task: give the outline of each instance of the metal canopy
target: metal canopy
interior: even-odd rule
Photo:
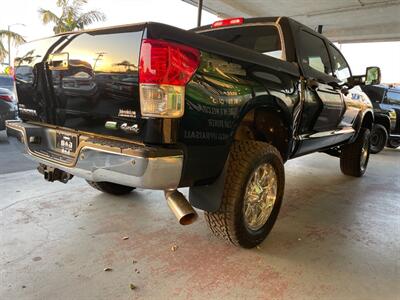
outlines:
[[[396,40],[400,40],[400,0],[272,0],[202,0],[203,9],[204,9],[222,18],[236,17],[240,16],[249,17],[288,16],[314,29],[322,24],[322,33],[332,41],[341,43],[352,42],[391,41]],[[182,0],[198,7],[200,0]]]

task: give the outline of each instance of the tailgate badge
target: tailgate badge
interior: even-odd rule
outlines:
[[[139,133],[139,128],[137,124],[131,125],[126,124],[128,123],[123,123],[122,125],[121,123],[120,129],[121,129],[126,132],[129,133],[135,133],[135,134]]]
[[[118,114],[118,118],[119,117],[136,118],[136,111],[133,111],[129,109],[120,109]]]

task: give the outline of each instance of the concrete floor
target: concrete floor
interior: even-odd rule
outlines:
[[[15,147],[9,144],[6,137],[5,131],[0,131],[0,174],[5,174],[13,172],[24,171],[34,169],[36,168],[36,164],[30,160],[21,155],[15,154]]]
[[[400,150],[387,150],[372,157],[366,176],[360,179],[343,176],[340,172],[338,160],[323,154],[315,154],[288,162],[286,166],[287,180],[284,204],[277,222],[269,237],[258,249],[244,250],[226,244],[211,236],[202,217],[196,224],[185,227],[179,226],[165,203],[161,192],[139,190],[128,196],[116,197],[102,194],[88,186],[83,180],[74,179],[68,184],[46,182],[33,170],[0,175],[0,272],[0,299],[400,299]],[[2,150],[8,145],[0,144],[0,156],[13,155]],[[130,284],[134,284],[137,288],[131,291]],[[113,271],[104,272],[107,267]]]

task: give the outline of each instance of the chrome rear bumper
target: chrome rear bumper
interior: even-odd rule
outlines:
[[[9,141],[19,148],[26,156],[40,164],[59,169],[75,176],[97,182],[106,181],[128,186],[150,189],[157,189],[164,190],[177,188],[180,181],[183,164],[183,154],[181,150],[152,147],[104,138],[95,138],[79,133],[78,137],[79,143],[74,155],[66,155],[59,152],[55,146],[55,137],[57,132],[65,132],[71,134],[78,134],[74,132],[70,132],[63,130],[14,121],[7,121],[6,128]]]

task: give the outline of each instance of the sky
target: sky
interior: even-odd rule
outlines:
[[[339,45],[339,48],[350,65],[353,75],[358,75],[365,74],[366,67],[371,66],[377,66],[381,68],[382,78],[382,82],[387,83],[400,83],[400,42],[382,42],[378,43],[361,43],[345,44]]]
[[[107,18],[106,22],[96,23],[87,28],[91,28],[141,22],[146,21],[155,21],[168,24],[185,29],[196,27],[197,17],[197,8],[180,0],[91,0],[84,9],[89,10],[95,9],[100,10],[106,14]],[[364,74],[367,66],[377,66],[381,67],[382,73],[382,81],[388,83],[400,82],[400,42],[385,42],[381,43],[370,43],[348,44],[340,45],[341,50],[349,63],[352,70],[353,74],[358,75]],[[57,12],[58,10],[55,4],[56,0],[0,0],[2,9],[0,20],[0,29],[7,29],[8,24],[22,23],[26,26],[18,25],[14,25],[11,29],[21,34],[28,40],[36,39],[42,37],[53,35],[52,29],[52,25],[42,25],[37,12],[40,7]],[[204,11],[203,14],[202,24],[208,24],[218,20],[218,17],[209,13]]]

